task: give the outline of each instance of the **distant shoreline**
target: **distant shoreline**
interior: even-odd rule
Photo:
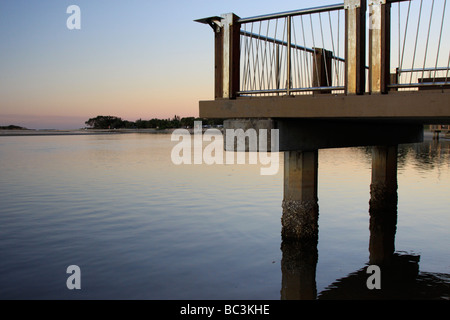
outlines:
[[[24,129],[22,130],[0,130],[0,136],[35,136],[58,135],[100,135],[115,134],[138,133],[166,134],[172,133],[174,129],[109,129],[76,129],[72,130],[50,129]]]
[[[0,137],[3,136],[52,136],[75,135],[100,135],[123,134],[136,133],[159,134],[171,134],[175,130],[184,128],[157,129],[151,128],[153,129],[76,129],[72,130],[54,129],[24,129],[4,130],[0,130]],[[432,140],[432,132],[425,128],[424,133],[424,141],[428,140]],[[440,138],[446,140],[450,139],[450,137],[446,136],[441,133]],[[193,127],[188,129],[184,129],[193,134]]]
[[[174,130],[181,129],[187,130],[191,133],[193,133],[194,128],[181,128],[159,129],[152,128],[140,129],[128,129],[123,128],[119,129],[75,129],[71,130],[55,129],[24,129],[4,130],[0,130],[0,136],[46,136],[69,135],[97,135],[120,134],[138,133],[157,134],[171,134]],[[204,127],[203,131],[207,130]],[[217,129],[221,130],[218,128],[214,128]]]

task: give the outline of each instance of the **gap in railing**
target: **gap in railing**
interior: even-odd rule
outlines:
[[[417,90],[422,87],[440,87],[450,85],[450,43],[447,38],[450,33],[450,0],[410,0],[391,4],[391,83],[390,87],[402,91]]]
[[[278,14],[273,18],[252,19],[247,23],[245,18],[241,24],[240,55],[240,96],[251,95],[268,96],[289,94],[298,95],[312,94],[318,92],[344,93],[345,79],[345,62],[343,58],[345,53],[345,17],[343,6],[334,5],[328,8],[324,7],[317,11],[308,12],[291,16]],[[316,61],[317,66],[315,69],[315,49],[326,49],[327,53],[322,55],[325,61]],[[321,62],[322,68],[317,64]]]

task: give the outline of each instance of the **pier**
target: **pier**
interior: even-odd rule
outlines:
[[[389,263],[394,253],[394,241],[397,219],[397,149],[399,144],[423,142],[423,125],[441,125],[450,122],[450,45],[443,40],[450,29],[449,9],[446,1],[396,0],[347,0],[339,4],[243,18],[231,13],[195,20],[211,26],[214,37],[215,73],[215,99],[199,102],[199,116],[203,118],[225,118],[224,129],[251,128],[279,129],[279,151],[284,152],[284,193],[282,205],[281,232],[284,242],[301,240],[314,243],[318,237],[318,149],[364,146],[372,146],[372,179],[370,189],[370,262],[376,264]],[[306,251],[314,252],[314,246]]]

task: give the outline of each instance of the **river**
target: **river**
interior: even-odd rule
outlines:
[[[283,153],[279,155],[280,169],[276,175],[260,175],[260,164],[176,165],[171,161],[171,151],[175,144],[168,134],[124,134],[56,136],[22,136],[0,137],[0,299],[279,299],[284,297],[290,277],[283,274],[282,261],[286,254],[282,249],[281,224],[283,189]],[[371,169],[370,147],[319,150],[319,239],[311,276],[315,297],[346,299],[356,293],[367,277],[364,271],[369,259],[369,208]],[[410,289],[409,298],[450,298],[450,139],[435,141],[428,139],[421,144],[400,145],[398,157],[398,217],[394,248],[399,256],[406,256],[418,270],[411,281],[430,290],[417,296]],[[69,290],[66,285],[69,265],[80,266],[81,290]],[[393,298],[390,292],[382,292],[380,297]]]

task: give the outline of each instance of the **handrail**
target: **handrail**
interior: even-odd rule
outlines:
[[[344,3],[310,8],[237,19],[235,22],[241,36],[241,57],[242,61],[240,89],[236,92],[237,96],[243,95],[266,94],[270,95],[284,93],[288,95],[292,93],[311,92],[319,91],[323,92],[340,91],[345,89],[343,82],[345,77],[342,65],[346,60],[342,57],[343,37],[340,38],[340,31],[344,30],[343,24],[345,19],[340,18],[345,7]],[[331,39],[327,37],[327,44],[324,40],[323,26],[330,29],[331,34],[335,31],[338,39],[332,35]],[[305,36],[305,30],[313,27],[313,20],[318,23],[316,36],[314,36],[315,30],[311,30],[312,38]],[[310,20],[305,28],[303,21],[305,15]],[[332,21],[337,23],[337,28],[332,28]],[[337,12],[337,15],[330,16],[330,12]],[[255,24],[259,31],[253,31]],[[277,26],[281,20],[281,27]],[[329,15],[322,16],[323,12]],[[260,30],[263,25],[264,31]],[[301,32],[298,38],[297,33]]]
[[[240,34],[246,36],[259,40],[265,41],[276,44],[286,46],[288,46],[288,42],[269,37],[259,34],[249,32],[249,31],[242,30],[241,29]],[[302,46],[292,43],[290,44],[291,48],[300,50],[305,51],[310,53],[314,53],[314,49],[312,48]],[[345,59],[334,55],[333,54],[331,58],[343,62],[345,62]]]
[[[324,91],[336,91],[343,90],[346,88],[343,86],[328,86],[324,87],[314,87],[296,88],[292,88],[288,90],[291,92],[303,92]],[[248,95],[257,94],[261,94],[282,93],[286,93],[288,89],[284,88],[286,89],[272,89],[254,90],[250,90],[238,91],[237,93],[241,95],[244,94]]]
[[[262,15],[251,17],[238,19],[238,23],[246,23],[258,21],[262,21],[266,20],[286,17],[317,13],[337,10],[344,9],[344,3],[329,5],[316,7],[305,9],[296,10],[288,11],[277,13]]]
[[[325,94],[341,91],[345,94],[388,94],[394,88],[421,87],[450,87],[450,53],[447,60],[448,42],[445,42],[449,15],[448,5],[450,0],[336,0],[344,2],[335,4],[241,18],[231,12],[220,17],[213,17],[197,20],[213,27],[215,35],[215,90],[217,98],[236,98],[241,95],[278,95],[282,93],[289,95],[294,92],[310,94],[318,91]],[[424,52],[417,48],[425,34]],[[438,21],[433,23],[432,19],[435,12],[439,12]],[[393,60],[393,50],[397,50],[398,61]],[[367,13],[369,13],[369,31],[367,40]],[[366,50],[368,50],[369,66],[364,63],[367,59]],[[408,24],[413,26],[413,30],[408,30]],[[398,32],[398,45],[395,37]],[[414,9],[419,2],[420,8]],[[392,14],[392,6],[396,15]],[[420,25],[421,19],[426,21]],[[397,67],[393,74],[393,67]]]
[[[400,73],[415,72],[419,72],[426,71],[424,72],[435,71],[445,71],[450,70],[450,67],[438,67],[436,68],[424,68],[406,69],[400,69],[396,72]]]
[[[448,20],[450,17],[448,9],[450,1],[444,0],[428,1],[420,0],[411,0],[404,4],[399,3],[393,7],[394,13],[391,13],[391,17],[396,17],[398,23],[392,24],[394,30],[391,29],[391,35],[397,33],[396,37],[398,42],[395,47],[397,51],[396,68],[395,72],[397,79],[392,83],[387,86],[391,88],[434,87],[450,86],[450,80],[449,74],[450,68],[450,52],[447,60],[447,51],[449,47],[445,40],[445,35],[448,31]],[[429,73],[430,82],[426,82],[420,81]],[[396,54],[392,50],[389,54]]]
[[[387,86],[390,88],[407,88],[426,87],[436,87],[449,86],[450,84],[449,82],[421,82],[417,83],[413,83],[395,84],[391,84]]]

